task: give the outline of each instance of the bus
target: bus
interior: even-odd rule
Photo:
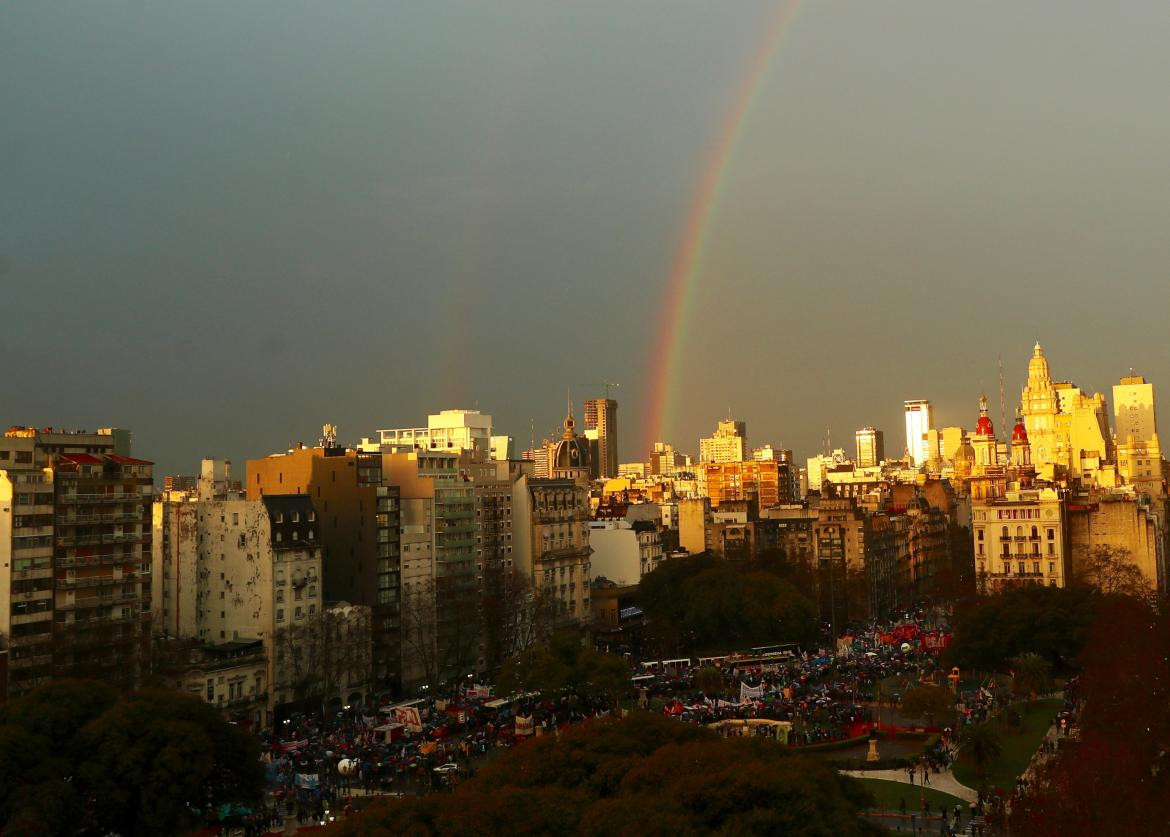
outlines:
[[[784,643],[780,644],[767,645],[750,648],[751,656],[766,657],[796,657],[799,653],[799,645],[796,643]]]

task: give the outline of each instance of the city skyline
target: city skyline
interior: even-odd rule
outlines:
[[[909,2],[885,4],[744,3],[736,16],[705,3],[590,4],[582,9],[516,1],[490,11],[478,4],[436,3],[332,10],[229,4],[143,9],[133,3],[58,11],[39,5],[10,9],[0,36],[0,106],[7,189],[0,196],[0,281],[15,318],[0,348],[24,374],[4,399],[9,422],[134,427],[140,449],[160,452],[160,471],[191,469],[204,454],[242,458],[313,438],[326,420],[354,439],[449,406],[480,407],[518,441],[557,425],[565,385],[584,401],[621,382],[622,459],[642,458],[655,438],[691,451],[728,404],[764,438],[802,452],[820,450],[827,425],[846,448],[858,426],[895,427],[903,399],[929,398],[942,425],[961,422],[982,389],[998,415],[996,356],[1003,354],[1009,397],[1022,383],[1021,360],[1039,339],[1060,375],[1101,392],[1132,366],[1154,383],[1170,378],[1157,312],[1170,302],[1164,239],[1155,222],[1170,204],[1170,183],[1157,172],[1170,125],[1157,106],[1170,61],[1162,46],[1170,8],[993,3],[972,10]],[[684,310],[668,318],[672,272],[690,240]],[[656,386],[673,368],[679,379],[655,428]],[[665,316],[675,329],[667,361],[655,356]],[[1075,322],[1095,322],[1098,340],[1086,341]]]

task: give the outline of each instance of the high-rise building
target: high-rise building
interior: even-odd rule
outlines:
[[[596,472],[595,476],[602,479],[614,478],[618,473],[617,401],[611,399],[589,399],[584,403],[586,435],[596,430],[597,442],[597,457],[593,467]]]
[[[130,433],[124,430],[74,431],[13,427],[0,438],[0,630],[8,642],[7,694],[12,698],[54,677],[90,677],[126,687],[138,686],[150,669],[152,462],[130,457]]]
[[[676,451],[671,443],[655,442],[650,452],[647,473],[657,476],[672,476],[677,471],[687,471],[691,466],[690,456]]]
[[[927,433],[934,428],[932,404],[925,400],[909,400],[904,402],[906,434],[906,449],[909,451],[912,463],[916,467],[921,467],[937,454],[928,450]]]
[[[293,648],[322,638],[314,635],[323,615],[323,599],[319,524],[314,506],[308,495],[266,495],[261,499],[245,500],[236,492],[202,491],[197,498],[169,496],[154,504],[153,573],[154,597],[158,602],[154,632],[167,640],[195,639],[209,665],[179,666],[178,680],[185,683],[201,670],[209,680],[204,698],[238,718],[269,726],[278,707],[303,699],[306,683],[335,690],[323,671],[308,671],[320,661],[293,654]],[[348,692],[337,696],[348,700]]]
[[[1113,386],[1114,413],[1116,437],[1118,443],[1125,442],[1131,436],[1138,442],[1149,442],[1156,434],[1156,414],[1153,384],[1148,382],[1141,376],[1127,376],[1121,378],[1119,384]]]
[[[870,467],[878,465],[885,459],[884,442],[884,433],[870,425],[857,431],[855,435],[856,439],[856,463],[858,467]]]
[[[730,419],[718,422],[714,436],[700,439],[700,462],[722,463],[743,461],[748,451],[746,436],[746,423]]]
[[[382,455],[333,447],[300,448],[281,454],[247,461],[245,483],[247,500],[257,500],[270,495],[303,494],[310,497],[317,511],[324,599],[368,606],[373,610],[371,631],[374,689],[381,690],[395,687],[400,683],[401,658],[399,526],[395,525],[398,499],[393,490],[379,491],[382,481]]]
[[[1085,393],[1071,383],[1053,381],[1050,375],[1048,362],[1038,342],[1029,363],[1028,380],[1021,394],[1021,409],[1031,446],[1032,460],[1041,476],[1050,480],[1067,473],[1081,473],[1083,460],[1111,461],[1113,452],[1105,399],[1102,395]]]

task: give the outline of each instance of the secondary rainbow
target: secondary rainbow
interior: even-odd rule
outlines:
[[[648,390],[650,394],[647,446],[663,438],[677,388],[682,339],[701,269],[702,258],[717,205],[720,187],[730,167],[731,159],[762,83],[792,21],[798,4],[797,0],[786,0],[780,3],[737,91],[715,140],[687,213],[668,278],[649,369]]]

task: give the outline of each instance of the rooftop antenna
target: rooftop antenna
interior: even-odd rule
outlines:
[[[824,453],[825,457],[831,455],[831,428],[827,425],[826,430]]]
[[[998,356],[998,374],[1001,416],[1000,428],[1003,433],[1006,429],[1006,404],[1003,369],[1002,352]]]

